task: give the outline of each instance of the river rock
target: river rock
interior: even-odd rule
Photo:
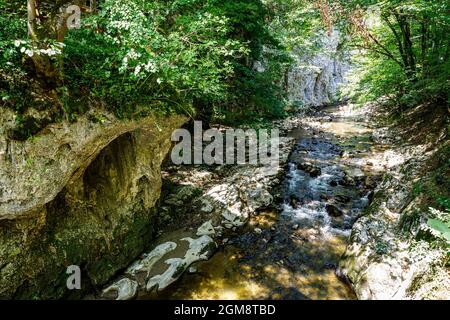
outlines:
[[[337,202],[342,203],[349,203],[351,200],[352,199],[348,196],[344,195],[336,195],[335,198]]]
[[[208,221],[203,224],[203,225],[198,228],[197,232],[197,236],[203,236],[205,235],[210,236],[214,236],[216,233],[216,231],[213,225],[211,220]]]
[[[136,281],[124,278],[113,284],[107,288],[102,292],[102,297],[107,299],[122,300],[130,300],[136,297],[138,288],[138,284]]]
[[[300,200],[296,197],[298,196],[292,195],[290,197],[290,204],[292,208],[297,209],[301,206],[301,200]]]
[[[204,213],[209,213],[213,212],[215,207],[213,201],[207,198],[202,198],[200,201],[201,205],[200,206],[200,211]]]
[[[249,216],[247,212],[242,210],[242,205],[241,203],[237,203],[231,207],[229,207],[224,211],[222,213],[222,217],[225,219],[223,223],[226,228],[228,229],[232,229],[235,227],[241,227],[247,223]]]
[[[166,261],[166,264],[169,266],[166,271],[149,279],[146,286],[146,291],[151,291],[155,289],[159,291],[163,290],[178,279],[191,264],[203,260],[207,260],[210,258],[217,246],[213,239],[210,237],[205,235],[197,239],[187,238],[181,240],[189,242],[189,248],[183,258],[173,258]]]
[[[192,266],[192,267],[189,268],[188,271],[191,275],[192,274],[199,272],[198,271],[197,267]]]
[[[143,254],[144,258],[135,262],[126,270],[125,274],[129,276],[134,277],[138,279],[140,274],[142,274],[145,281],[150,274],[154,265],[160,260],[168,253],[176,249],[177,248],[177,244],[173,242],[166,242],[158,246],[148,254]]]
[[[353,186],[357,185],[356,184],[355,180],[349,176],[348,175],[344,175],[344,176],[339,182],[340,185],[348,187]]]
[[[368,199],[368,204],[371,205],[374,199],[375,193],[372,189],[371,193],[370,191],[367,197]]]
[[[343,213],[340,209],[333,205],[329,204],[326,205],[326,210],[329,215],[333,217],[340,217],[344,214]]]
[[[367,176],[364,181],[364,186],[369,189],[373,189],[376,188],[377,182],[372,178],[374,177],[368,176]]]
[[[315,178],[321,175],[321,169],[309,163],[301,163],[297,165],[298,169],[302,170],[309,174],[311,177]]]
[[[164,202],[165,204],[177,207],[183,207],[186,202],[187,201],[193,198],[193,197],[198,191],[198,189],[193,186],[189,185],[182,185],[177,188],[175,192],[170,195]]]
[[[245,194],[244,201],[246,201],[247,205],[251,211],[255,211],[262,208],[268,207],[273,201],[273,196],[267,190],[262,187],[256,187],[258,188],[246,190]]]
[[[254,231],[256,234],[262,234],[263,232],[263,230],[259,228],[255,228]]]
[[[330,186],[334,187],[338,186],[338,184],[335,180],[331,180],[329,184],[330,184]]]

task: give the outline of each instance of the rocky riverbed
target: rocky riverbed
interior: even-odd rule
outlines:
[[[421,165],[435,153],[437,147],[419,156],[420,145],[401,146],[393,128],[374,128],[371,119],[379,105],[369,104],[359,110],[347,105],[322,109],[274,123],[282,132],[280,152],[281,160],[275,171],[266,166],[166,166],[163,171],[164,185],[159,209],[165,218],[160,236],[147,252],[104,290],[99,297],[111,299],[334,299],[445,298],[448,292],[449,275],[442,263],[445,253],[438,248],[428,247],[426,256],[414,249],[419,242],[399,231],[409,207],[417,203],[409,198],[409,183],[405,176],[418,178]]]
[[[265,166],[205,167],[165,167],[165,188],[160,209],[165,212],[167,229],[149,252],[128,268],[124,274],[104,290],[103,298],[170,298],[265,299],[269,298],[302,299],[355,299],[352,289],[336,275],[336,267],[345,249],[353,223],[368,204],[382,168],[377,168],[370,161],[376,151],[371,142],[371,131],[361,114],[349,112],[349,107],[314,112],[310,116],[294,117],[274,124],[282,130],[280,166],[274,171]]]

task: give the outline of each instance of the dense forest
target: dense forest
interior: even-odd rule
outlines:
[[[188,238],[190,249],[201,246],[201,253],[220,240],[224,247],[230,242],[241,249],[229,254],[234,259],[244,246],[261,246],[245,256],[267,265],[263,272],[256,267],[251,271],[265,278],[261,295],[231,294],[231,298],[349,298],[450,298],[449,290],[425,287],[431,282],[448,283],[450,224],[448,118],[450,107],[450,0],[0,0],[0,298],[25,298],[98,297],[100,291],[145,250],[172,250],[173,241],[155,247],[157,236],[174,231],[182,218],[193,231],[204,220],[197,239]],[[171,131],[182,126],[192,129],[192,120],[201,120],[204,128],[281,128],[282,135],[297,139],[280,147],[287,154],[276,179],[248,169],[173,167],[166,165]],[[278,201],[277,211],[303,218],[308,214],[325,225],[312,225],[289,221],[263,229],[258,221],[251,236],[236,236],[238,227],[225,221],[236,211],[247,216],[243,224]],[[66,293],[64,269],[70,264],[81,265],[89,276],[81,294]],[[171,285],[189,268],[194,261],[188,259],[172,266],[176,275],[147,277],[146,291]],[[103,292],[118,291],[116,298],[134,298],[144,285],[134,278],[124,278]],[[191,286],[195,281],[188,277],[168,297],[211,297]],[[223,181],[227,200],[225,213],[220,213],[214,191]],[[240,278],[251,268],[234,261],[236,281],[256,281]],[[269,272],[281,268],[294,277],[285,283]],[[223,264],[215,256],[212,267],[203,267],[216,276]],[[153,264],[145,262],[132,264],[133,272]],[[322,234],[333,234],[333,241],[318,242]],[[315,291],[308,281],[319,281],[321,290]],[[28,269],[28,261],[39,261],[39,267]],[[288,249],[292,260],[277,256]],[[406,264],[415,268],[395,275]],[[220,259],[228,259],[227,250],[220,252]],[[378,280],[379,274],[389,274],[388,280]],[[219,228],[228,230],[213,238]],[[317,275],[303,280],[304,274]],[[383,285],[394,288],[392,294]]]
[[[346,40],[342,44],[362,53],[359,65],[364,71],[354,91],[355,98],[368,100],[391,95],[397,107],[403,109],[425,101],[440,104],[448,103],[449,53],[449,3],[445,1],[259,1],[74,1],[1,1],[1,90],[2,104],[21,112],[32,106],[51,109],[57,117],[76,119],[77,114],[98,104],[104,104],[120,117],[138,116],[151,110],[184,112],[191,115],[196,111],[222,121],[281,117],[286,104],[283,76],[290,67],[290,54],[294,48],[303,52],[320,50],[313,38],[337,28]],[[62,9],[74,4],[81,5],[81,19],[79,28],[69,29],[66,20],[71,16]],[[258,62],[264,64],[264,71],[257,71],[254,65]]]

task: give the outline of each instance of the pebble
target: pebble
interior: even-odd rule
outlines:
[[[190,273],[197,273],[198,269],[195,267],[190,267],[188,271]]]

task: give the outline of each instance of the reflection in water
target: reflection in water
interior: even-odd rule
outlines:
[[[297,129],[290,133],[299,141],[292,155],[283,188],[284,203],[280,211],[268,211],[252,218],[247,231],[233,239],[209,261],[198,263],[194,274],[185,274],[180,281],[167,290],[152,297],[159,299],[221,299],[225,300],[246,299],[355,299],[354,294],[348,286],[339,280],[335,274],[336,265],[344,251],[351,227],[358,215],[368,203],[367,196],[369,190],[364,189],[362,181],[368,170],[361,166],[361,161],[370,151],[370,130],[350,118],[340,118],[335,115],[332,122],[317,118],[317,127],[312,130]],[[350,151],[356,155],[349,158],[342,155]]]

